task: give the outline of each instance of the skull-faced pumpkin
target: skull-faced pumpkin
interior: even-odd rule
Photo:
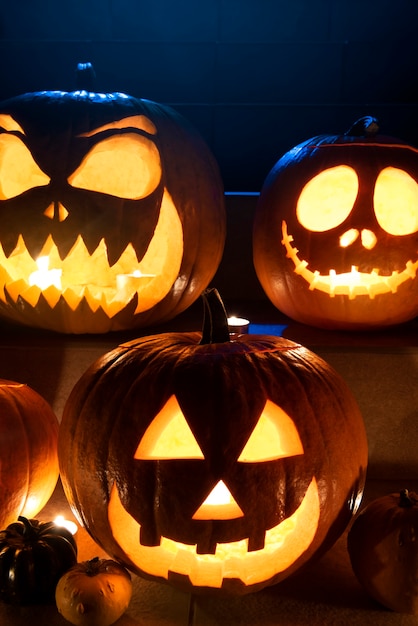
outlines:
[[[257,274],[266,293],[275,306],[297,321],[328,328],[363,329],[391,325],[409,320],[418,313],[418,153],[414,147],[395,139],[380,135],[375,118],[362,118],[344,136],[325,136],[315,137],[294,148],[280,159],[267,177],[260,196],[254,226],[254,262]]]
[[[148,325],[166,320],[188,307],[208,284],[219,264],[225,239],[225,221],[222,184],[216,164],[206,145],[180,116],[168,107],[119,93],[99,94],[83,88],[74,92],[39,92],[16,97],[0,104],[0,313],[12,320],[63,332],[104,332]],[[81,81],[89,77],[91,68],[88,63],[80,68]]]
[[[367,445],[363,422],[352,395],[336,372],[324,361],[301,346],[277,337],[241,335],[233,341],[223,340],[215,331],[207,344],[199,333],[175,333],[150,336],[122,345],[93,364],[76,385],[66,405],[60,429],[59,453],[62,481],[71,506],[82,524],[105,550],[135,572],[187,589],[247,593],[279,581],[331,545],[348,523],[361,498],[367,460]]]

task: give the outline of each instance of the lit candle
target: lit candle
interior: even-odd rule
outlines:
[[[120,274],[116,276],[116,281],[117,289],[120,290],[131,288],[133,287],[135,290],[140,283],[142,278],[151,278],[155,277],[155,274],[144,274],[139,270],[135,270],[131,273],[125,274]]]
[[[75,535],[77,533],[78,529],[77,524],[74,522],[70,520],[65,519],[63,515],[59,515],[54,519],[54,523],[56,526],[65,528],[71,532],[71,534]]]
[[[241,334],[248,334],[249,328],[250,323],[248,319],[233,316],[228,318],[228,326],[229,332],[231,336],[235,336]]]
[[[36,263],[39,269],[30,274],[29,279],[29,286],[37,285],[42,291],[53,285],[60,290],[62,289],[61,280],[62,270],[58,269],[49,269],[49,256],[42,256],[37,259]]]
[[[124,299],[132,297],[135,292],[138,292],[145,278],[146,279],[154,278],[155,274],[147,274],[143,273],[139,270],[135,270],[131,273],[116,275],[116,286],[118,295]]]

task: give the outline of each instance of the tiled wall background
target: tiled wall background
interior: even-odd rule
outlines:
[[[227,191],[258,191],[270,168],[285,151],[299,142],[319,133],[337,133],[345,131],[357,117],[366,114],[377,115],[385,132],[418,144],[417,102],[418,98],[418,0],[252,0],[59,0],[21,0],[14,2],[0,2],[0,99],[26,92],[47,89],[73,90],[75,86],[74,70],[78,61],[92,61],[97,73],[96,91],[120,91],[171,105],[185,115],[200,131],[212,149],[219,163]]]

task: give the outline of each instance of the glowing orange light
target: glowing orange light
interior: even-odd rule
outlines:
[[[54,522],[56,526],[65,528],[69,531],[70,531],[72,535],[74,535],[78,532],[78,527],[76,523],[70,520],[67,520],[63,515],[59,515],[55,517]]]
[[[38,269],[30,274],[29,279],[29,286],[37,285],[42,290],[46,289],[51,286],[55,286],[58,290],[62,288],[61,283],[62,269],[49,269],[49,263],[50,261],[48,256],[41,256],[35,261]]]

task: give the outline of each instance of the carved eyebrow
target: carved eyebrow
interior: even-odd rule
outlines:
[[[89,137],[104,131],[112,129],[120,129],[135,128],[146,132],[150,134],[156,134],[157,130],[153,123],[148,118],[143,115],[135,115],[111,122],[88,132],[80,134],[79,137]]]
[[[8,114],[0,114],[0,127],[2,127],[5,131],[9,132],[16,131],[22,133],[23,135],[25,134],[23,130],[20,125],[16,122],[12,116]]]

